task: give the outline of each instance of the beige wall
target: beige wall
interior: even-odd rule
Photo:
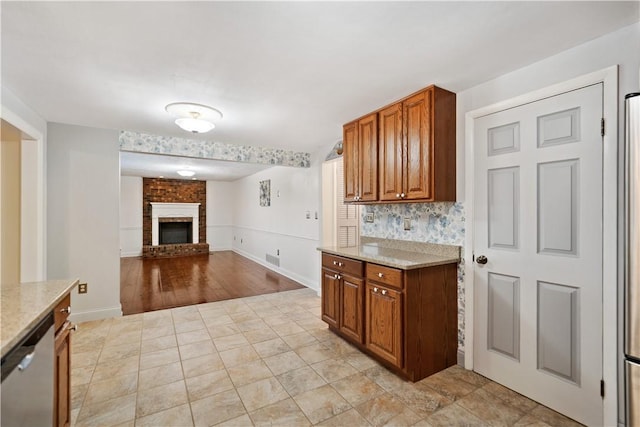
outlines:
[[[20,282],[20,255],[21,181],[21,132],[3,120],[1,124],[0,163],[0,233],[1,237],[0,250],[0,283]]]

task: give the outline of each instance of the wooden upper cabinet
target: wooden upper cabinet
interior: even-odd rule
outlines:
[[[344,179],[345,192],[344,197],[344,202],[365,202],[376,201],[378,197],[377,147],[377,114],[374,113],[343,126],[343,145]]]
[[[434,86],[425,89],[365,117],[344,126],[345,202],[436,201],[456,201],[456,142],[455,138],[456,94]]]
[[[344,202],[351,202],[356,201],[356,196],[358,191],[359,181],[358,175],[359,171],[358,140],[357,134],[358,128],[358,124],[356,120],[343,126],[343,157],[344,179]]]
[[[400,195],[403,191],[403,154],[402,103],[397,103],[379,112],[379,139],[378,143],[379,153],[379,200],[384,201],[394,201],[399,199]]]
[[[379,164],[380,170],[380,201],[455,201],[455,143],[455,94],[439,88],[432,86],[405,99],[379,112],[380,118]],[[399,132],[397,126],[402,127]]]
[[[358,121],[358,135],[360,159],[360,191],[358,201],[376,201],[378,198],[378,190],[377,147],[378,141],[377,114],[374,113]]]
[[[432,149],[433,143],[431,135],[431,89],[410,97],[403,102],[404,128],[403,146],[405,154],[403,158],[404,162],[403,193],[402,199],[408,200],[421,199],[433,199],[433,164]]]

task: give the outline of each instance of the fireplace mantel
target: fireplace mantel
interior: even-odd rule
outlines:
[[[156,247],[159,243],[159,218],[165,218],[169,217],[180,218],[192,218],[192,233],[193,243],[195,244],[199,243],[199,211],[200,203],[168,203],[150,202],[152,209],[152,245]]]

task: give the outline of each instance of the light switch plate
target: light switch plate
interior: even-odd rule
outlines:
[[[373,223],[374,221],[374,213],[366,213],[365,216],[365,222],[369,223]]]
[[[411,219],[409,218],[404,218],[404,229],[405,231],[409,231],[411,228]]]

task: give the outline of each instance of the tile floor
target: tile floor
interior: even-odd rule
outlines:
[[[303,426],[317,425],[330,426],[484,426],[574,426],[578,424],[544,407],[479,375],[456,366],[416,383],[405,382],[327,330],[326,324],[320,320],[320,300],[312,290],[305,289],[165,310],[81,324],[72,341],[72,421],[75,426]]]

